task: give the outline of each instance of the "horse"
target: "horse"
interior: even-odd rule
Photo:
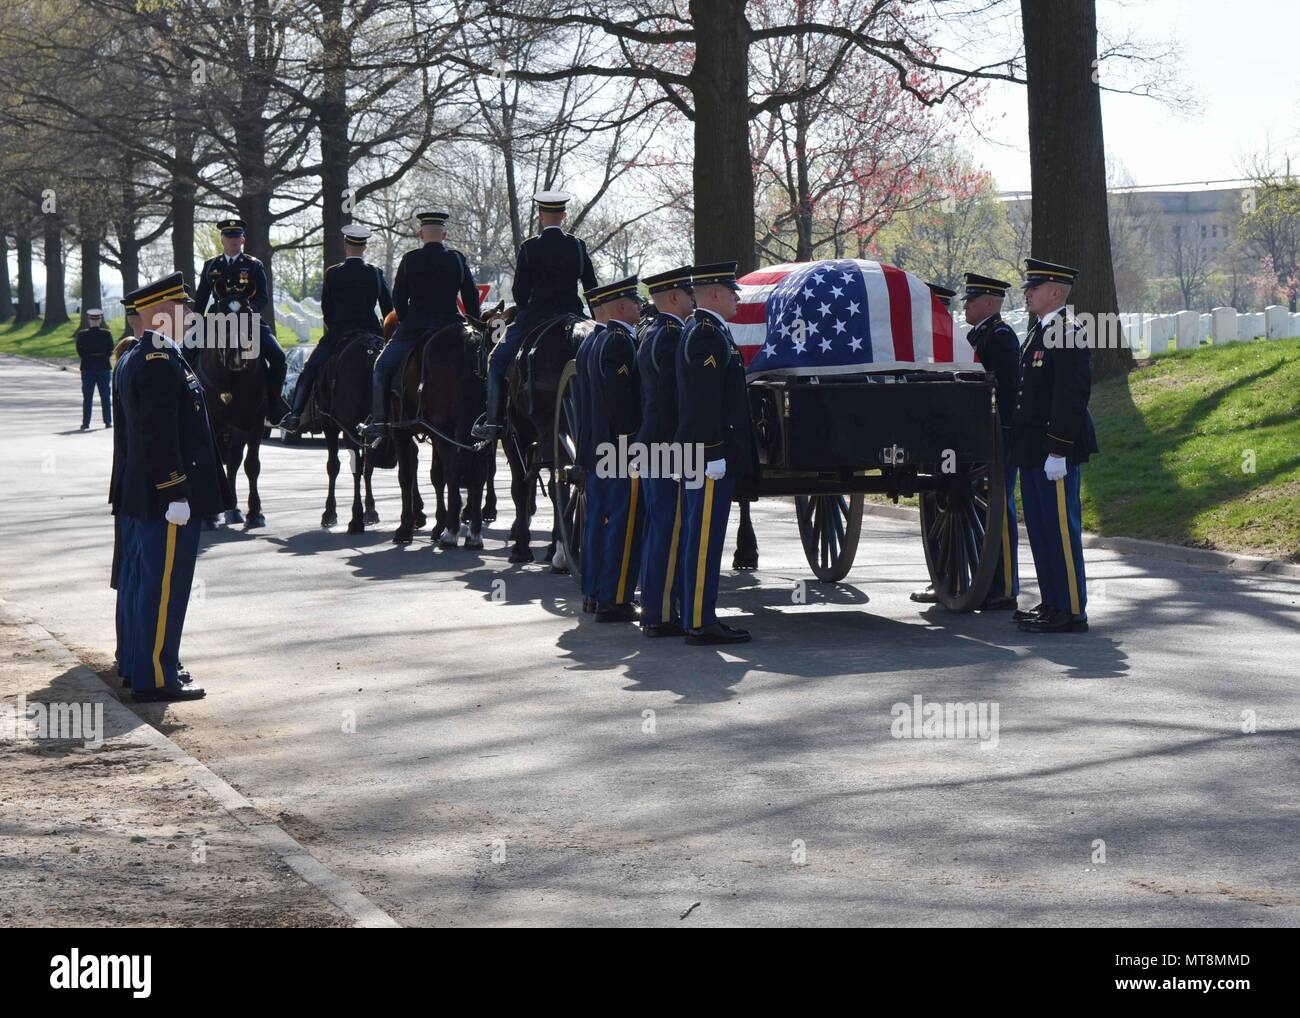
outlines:
[[[249,356],[240,342],[225,342],[212,345],[204,344],[196,360],[196,372],[204,389],[212,427],[223,461],[231,491],[235,494],[238,469],[242,461],[249,486],[247,518],[236,507],[224,513],[226,525],[243,524],[247,530],[266,526],[257,485],[260,469],[260,446],[266,425],[267,403],[265,368],[260,356]],[[205,530],[216,527],[216,517],[209,517],[204,522]]]
[[[596,327],[594,322],[576,315],[566,314],[540,324],[526,336],[513,363],[507,368],[506,433],[503,441],[511,472],[511,492],[516,514],[510,533],[511,547],[509,562],[516,563],[535,561],[530,545],[530,520],[536,509],[535,487],[540,485],[542,469],[548,469],[549,475],[545,491],[555,505],[554,442],[554,423],[560,376],[568,362],[574,357],[578,343]],[[553,572],[567,572],[567,565],[556,554],[560,539],[558,515],[553,514],[551,536],[544,559],[551,562]]]
[[[321,426],[327,446],[328,492],[321,527],[331,527],[338,522],[335,488],[340,466],[340,434],[345,448],[351,451],[354,496],[347,534],[363,533],[366,525],[379,523],[372,487],[374,460],[368,445],[359,435],[359,424],[369,412],[371,370],[382,339],[364,328],[342,336],[339,348],[319,372],[308,403],[308,414]],[[364,513],[361,491],[363,477],[365,490]]]

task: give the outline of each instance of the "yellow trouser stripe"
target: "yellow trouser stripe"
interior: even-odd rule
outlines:
[[[671,617],[671,596],[675,575],[678,553],[681,522],[682,500],[681,489],[679,485],[675,490],[675,513],[669,552],[669,558],[662,601],[661,622],[669,622]]]
[[[1076,615],[1080,614],[1078,587],[1068,525],[1065,484],[1064,478],[1056,480],[1058,520],[1065,560],[1070,596],[1071,613]]]
[[[707,567],[707,560],[714,486],[714,480],[706,477],[699,544],[695,565],[696,572],[693,610],[692,615],[693,621],[692,628],[702,628],[702,613],[704,590]]]
[[[1010,506],[1008,505],[1004,511],[1003,526],[1003,537],[1002,541],[1003,547],[1004,586],[1003,593],[1006,597],[1012,595],[1012,565],[1009,526]]]
[[[624,546],[615,603],[622,604],[626,602],[626,586],[629,569],[638,509],[639,477],[630,478],[631,486],[629,503],[628,518],[625,530]]]
[[[161,653],[165,639],[172,572],[175,554],[176,537],[178,530],[177,524],[168,523],[167,532],[165,558],[152,659],[156,688],[164,688],[165,678],[161,663]]]

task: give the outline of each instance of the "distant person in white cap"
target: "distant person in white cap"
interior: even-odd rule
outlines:
[[[490,352],[486,419],[474,426],[473,435],[479,439],[494,439],[502,436],[501,415],[504,398],[505,376],[525,334],[545,320],[564,314],[583,315],[583,304],[579,294],[579,282],[584,292],[595,289],[598,285],[594,267],[583,241],[564,232],[569,195],[559,191],[541,191],[534,196],[542,229],[539,235],[526,240],[519,249],[512,292],[516,303],[515,315],[502,340]]]
[[[100,308],[86,310],[86,327],[77,332],[75,338],[76,350],[79,357],[83,399],[83,410],[80,431],[86,431],[90,428],[94,391],[98,389],[103,420],[106,428],[112,427],[112,413],[109,387],[111,378],[111,361],[114,345],[111,333],[103,325],[103,314]]]
[[[345,260],[326,269],[321,294],[321,304],[325,333],[309,357],[297,381],[291,412],[281,424],[286,431],[297,431],[315,380],[321,369],[338,351],[347,337],[360,333],[382,335],[382,317],[394,309],[392,295],[381,268],[365,263],[365,250],[371,231],[364,226],[353,224],[342,227],[345,247]],[[376,305],[381,315],[376,315]]]

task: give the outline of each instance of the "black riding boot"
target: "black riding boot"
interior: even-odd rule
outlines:
[[[503,429],[501,423],[501,407],[505,383],[493,386],[489,379],[487,393],[487,403],[485,419],[475,424],[471,430],[472,437],[481,440],[487,440],[498,439],[502,437]]]
[[[301,384],[301,379],[295,388],[293,406],[289,414],[283,420],[281,424],[282,429],[291,432],[297,432],[301,426],[301,418],[309,397],[309,387]]]
[[[361,434],[365,437],[380,437],[386,433],[385,408],[387,384],[376,371],[372,376],[372,411],[370,420],[363,428]]]

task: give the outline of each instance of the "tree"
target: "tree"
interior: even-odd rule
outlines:
[[[1285,299],[1293,312],[1297,306],[1297,294],[1300,289],[1300,182],[1290,174],[1289,158],[1284,165],[1267,150],[1251,157],[1247,164],[1247,173],[1252,185],[1242,194],[1242,214],[1238,235],[1248,251],[1267,262]]]

